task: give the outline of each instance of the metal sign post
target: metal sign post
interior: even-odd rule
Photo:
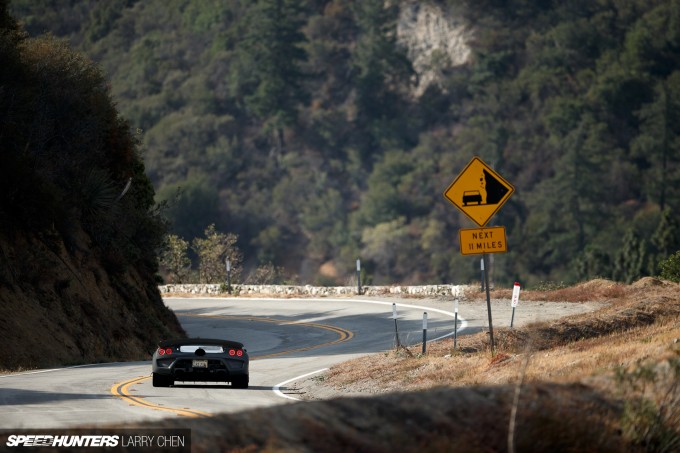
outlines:
[[[487,301],[488,319],[489,325],[490,341],[492,354],[495,354],[495,347],[493,330],[492,315],[490,302],[490,298],[489,281],[488,272],[485,272],[486,299]],[[488,263],[487,254],[483,254],[482,257],[486,269],[488,267]]]

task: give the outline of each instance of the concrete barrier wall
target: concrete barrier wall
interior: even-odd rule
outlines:
[[[275,285],[232,285],[232,295],[293,296],[310,296],[321,297],[344,296],[355,296],[358,288],[345,286],[331,287]],[[401,295],[425,297],[446,296],[463,299],[468,285],[424,285],[422,286],[370,286],[362,287],[362,295],[369,296]],[[224,284],[169,284],[158,287],[162,295],[173,294],[228,296]]]

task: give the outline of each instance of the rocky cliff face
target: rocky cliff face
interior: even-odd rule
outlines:
[[[398,42],[407,48],[407,54],[418,76],[418,83],[413,95],[419,96],[431,85],[440,83],[442,72],[450,68],[467,63],[470,57],[471,51],[467,43],[471,36],[471,31],[462,20],[448,15],[441,7],[431,3],[418,1],[416,2],[406,2],[401,6],[399,20],[397,24],[397,36]]]
[[[174,314],[164,305],[154,281],[131,268],[113,272],[102,265],[101,257],[89,250],[87,235],[81,232],[74,243],[67,246],[56,236],[17,234],[11,237],[0,237],[0,370],[9,370],[95,362],[149,359],[159,339],[185,335]]]

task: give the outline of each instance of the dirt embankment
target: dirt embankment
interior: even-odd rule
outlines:
[[[68,249],[60,239],[21,235],[6,239],[0,238],[0,342],[0,370],[6,371],[102,361],[145,360],[153,350],[158,339],[184,334],[174,314],[164,305],[153,279],[131,268],[122,269],[104,261],[89,249],[86,236],[83,232]]]

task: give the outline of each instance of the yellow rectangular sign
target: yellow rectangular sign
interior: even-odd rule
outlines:
[[[507,252],[507,242],[506,238],[505,227],[500,226],[493,227],[470,229],[460,229],[459,232],[461,255],[467,255],[489,253],[502,253]]]

